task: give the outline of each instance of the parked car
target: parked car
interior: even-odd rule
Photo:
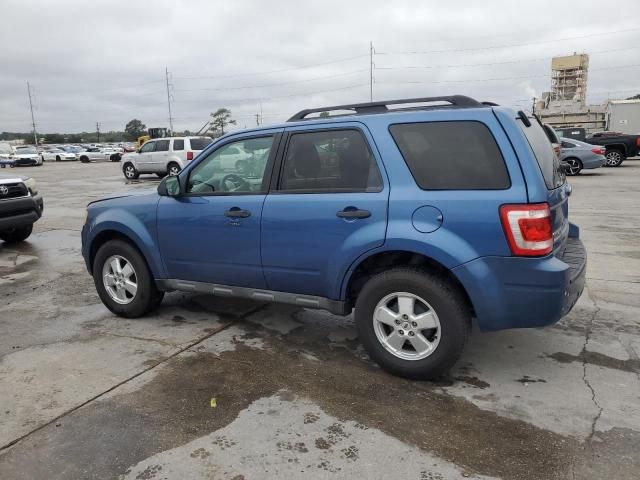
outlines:
[[[605,166],[612,167],[617,167],[621,165],[627,157],[640,156],[640,135],[629,135],[616,132],[599,132],[587,137],[585,141],[590,144],[604,146],[606,149],[606,162]]]
[[[16,147],[13,159],[16,166],[41,166],[43,162],[41,156],[36,147],[30,146],[19,146],[21,147]]]
[[[124,154],[122,163],[123,175],[129,180],[138,178],[140,174],[153,173],[162,178],[167,175],[176,175],[204,149],[212,140],[208,137],[174,137],[149,140],[139,149],[135,152]]]
[[[89,147],[83,152],[81,152],[77,155],[82,163],[88,163],[92,161],[105,161],[109,160],[113,162],[118,162],[121,158],[121,153],[112,148],[108,147]]]
[[[6,143],[0,143],[0,160],[8,160],[13,159],[13,155],[14,155],[13,149],[10,144]]]
[[[51,148],[47,150],[43,150],[41,156],[43,161],[74,161],[78,159],[75,153],[68,152],[61,148]]]
[[[160,305],[165,291],[179,290],[286,303],[348,315],[353,309],[360,339],[370,356],[389,372],[412,378],[435,378],[448,370],[460,356],[473,323],[483,330],[546,326],[559,320],[574,306],[585,285],[586,254],[577,227],[568,221],[570,187],[541,125],[522,111],[484,104],[463,95],[328,107],[301,111],[284,124],[237,132],[219,138],[175,176],[166,176],[153,193],[120,194],[90,203],[82,233],[82,253],[101,300],[112,312],[124,317],[140,317]],[[233,146],[245,151],[261,151],[267,160],[259,171],[222,171],[216,166],[223,151]],[[341,112],[327,118],[307,118],[324,111]]]
[[[7,243],[18,243],[29,237],[32,232],[33,225],[43,214],[43,200],[37,189],[36,181],[32,178],[25,176],[0,174],[0,239]]]
[[[578,175],[584,169],[592,169],[599,168],[604,165],[606,161],[604,148],[600,146],[596,146],[573,139],[560,137],[562,149],[561,154],[561,161],[566,164],[565,170],[566,174],[571,176]]]

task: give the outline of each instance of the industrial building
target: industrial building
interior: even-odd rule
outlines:
[[[609,100],[606,106],[607,124],[607,130],[615,131],[627,134],[640,134],[640,99],[634,99],[632,100]]]

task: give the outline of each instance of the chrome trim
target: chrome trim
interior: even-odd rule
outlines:
[[[346,302],[331,299],[323,297],[260,289],[254,289],[250,288],[174,279],[155,279],[156,286],[161,290],[166,291],[177,290],[191,292],[198,292],[217,296],[248,299],[260,302],[266,302],[281,303],[295,305],[306,308],[323,309],[328,311],[337,315],[348,315],[351,311],[351,306]]]

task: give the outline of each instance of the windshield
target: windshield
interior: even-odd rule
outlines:
[[[33,154],[37,153],[37,151],[35,147],[19,147],[16,151],[17,154]]]

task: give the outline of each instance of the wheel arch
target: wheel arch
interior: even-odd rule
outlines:
[[[627,154],[627,148],[625,144],[623,143],[613,143],[615,144],[611,144],[605,145],[605,150],[615,150],[620,151],[625,157]]]
[[[418,268],[430,273],[434,273],[446,279],[461,292],[472,315],[474,315],[474,307],[466,288],[453,272],[442,263],[432,257],[415,251],[398,249],[392,250],[376,251],[365,257],[358,259],[346,274],[342,284],[342,296],[348,304],[354,305],[356,297],[368,279],[377,274],[394,267],[408,266]]]

